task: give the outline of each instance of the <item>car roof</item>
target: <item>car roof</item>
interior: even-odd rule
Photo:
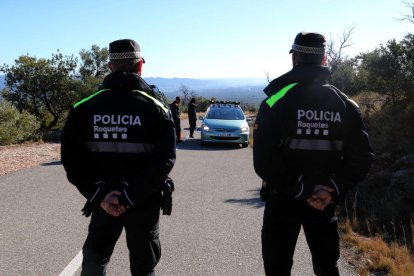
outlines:
[[[210,107],[239,107],[240,102],[236,101],[210,101]]]

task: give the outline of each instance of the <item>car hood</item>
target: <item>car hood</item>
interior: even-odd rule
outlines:
[[[247,124],[246,120],[228,120],[210,119],[204,119],[204,121],[203,123],[211,128],[220,128],[224,127],[233,128],[239,128],[242,126]]]

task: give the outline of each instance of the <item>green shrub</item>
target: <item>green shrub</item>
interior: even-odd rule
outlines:
[[[391,154],[397,158],[407,154],[413,153],[414,149],[414,124],[412,123],[414,116],[414,100],[402,97],[397,99],[393,105],[389,97],[373,92],[364,92],[353,98],[359,105],[365,121],[371,140],[374,152],[378,156],[387,153]]]
[[[414,202],[412,194],[414,192],[412,182],[414,173],[411,161],[402,161],[412,159],[406,158],[414,154],[414,102],[412,98],[396,97],[393,103],[388,96],[372,92],[364,92],[353,98],[360,105],[371,140],[373,149],[376,156],[372,167],[366,179],[347,194],[346,208],[341,209],[341,214],[348,218],[354,230],[365,235],[373,236],[380,235],[385,241],[405,243],[414,253]]]
[[[0,145],[14,144],[18,143],[34,138],[38,129],[40,125],[35,116],[32,115],[25,111],[20,112],[13,106],[9,102],[2,100],[4,101],[0,101]]]

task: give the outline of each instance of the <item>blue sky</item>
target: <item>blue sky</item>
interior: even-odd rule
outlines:
[[[353,46],[345,52],[350,56],[372,50],[392,39],[400,40],[408,33],[414,31],[414,23],[395,20],[410,12],[402,0],[304,0],[288,1],[266,0],[124,0],[115,1],[98,0],[0,0],[1,27],[0,64],[14,64],[14,60],[25,53],[40,58],[48,58],[59,49],[63,54],[78,56],[80,49],[90,49],[93,44],[106,48],[110,42],[117,39],[132,38],[139,42],[143,55],[147,62],[144,66],[143,77],[231,78],[265,78],[267,71],[272,79],[291,69],[291,59],[288,52],[296,34],[301,31],[314,31],[322,33],[329,39],[338,41],[345,30],[351,27],[355,28],[350,40]]]

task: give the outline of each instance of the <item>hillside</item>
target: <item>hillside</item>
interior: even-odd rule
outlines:
[[[265,98],[265,94],[263,92],[263,88],[267,85],[264,79],[200,79],[178,78],[144,78],[148,83],[157,85],[158,88],[165,93],[166,97],[171,100],[178,96],[182,96],[180,89],[183,86],[187,87],[195,96],[201,96],[206,98],[210,98],[214,97],[220,100],[235,100],[250,104],[257,105]]]
[[[219,100],[225,100],[238,101],[252,105],[258,106],[265,97],[263,90],[264,86],[243,86],[239,87],[225,87],[213,89],[203,89],[197,90],[191,89],[195,92],[190,96],[201,96],[205,98],[210,99],[213,97]],[[173,92],[165,92],[166,97],[170,100],[173,100],[177,96],[183,97],[183,95],[181,91],[178,90]]]
[[[240,79],[202,79],[180,78],[155,78],[150,77],[144,79],[149,83],[157,85],[161,91],[168,92],[174,92],[178,90],[183,86],[190,88],[190,90],[205,90],[221,88],[251,86],[259,86],[265,84],[265,79],[252,78]]]
[[[266,85],[265,79],[201,79],[179,78],[144,78],[148,83],[157,85],[159,89],[165,93],[166,97],[171,100],[178,96],[182,96],[180,89],[182,86],[186,86],[190,91],[194,92],[193,96],[201,96],[207,98],[214,97],[221,100],[235,100],[254,105],[257,105],[266,97],[262,90]],[[0,90],[4,88],[4,75],[0,75]]]

